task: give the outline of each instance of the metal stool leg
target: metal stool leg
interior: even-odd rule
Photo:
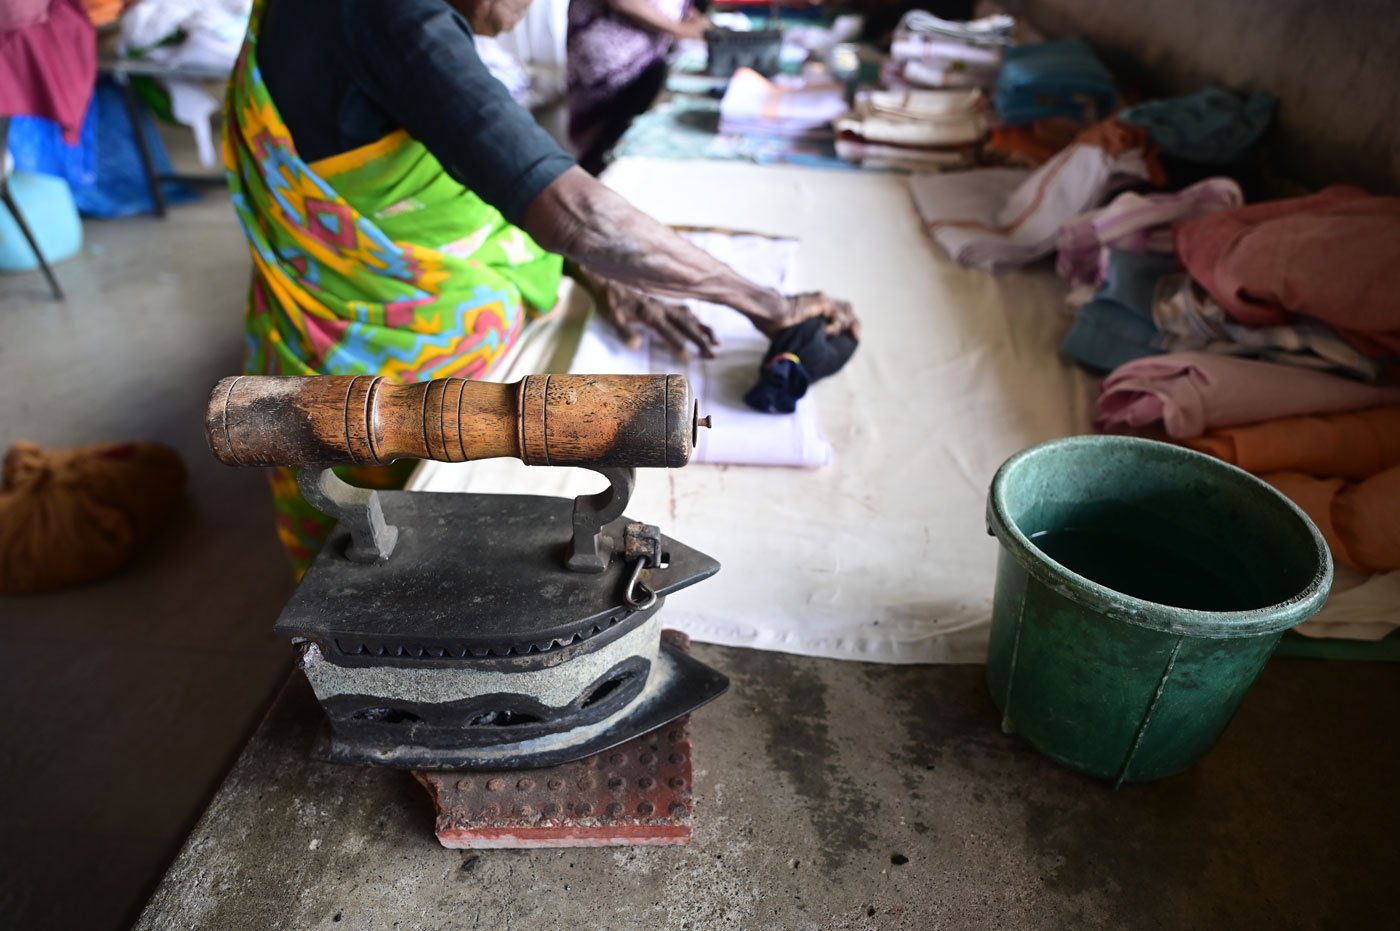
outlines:
[[[11,194],[8,184],[5,180],[0,179],[0,198],[15,220],[26,240],[37,258],[43,272],[48,281],[56,300],[63,301],[65,296],[53,271],[43,254],[37,242]]]
[[[140,120],[140,103],[128,76],[119,74],[114,77],[120,88],[137,145],[143,168],[152,198],[154,211],[157,217],[164,218],[166,214],[166,204],[162,185],[156,171],[153,157]]]

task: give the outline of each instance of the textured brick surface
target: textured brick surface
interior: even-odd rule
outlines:
[[[500,848],[663,845],[689,843],[693,810],[690,720],[687,716],[663,728],[592,757],[546,769],[493,772],[417,772],[413,774],[428,791],[436,809],[436,835],[444,846],[454,848]]]
[[[692,835],[693,794],[690,715],[597,755],[558,766],[533,770],[450,772],[415,771],[413,775],[428,791],[436,811],[435,834],[443,846],[451,848],[520,848],[676,845],[689,843]],[[673,646],[689,653],[690,639],[680,631],[665,629],[660,636]]]

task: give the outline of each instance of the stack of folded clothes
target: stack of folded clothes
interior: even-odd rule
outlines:
[[[968,22],[946,21],[923,11],[910,11],[901,21],[895,32],[883,79],[886,85],[895,88],[951,88],[978,87],[990,90],[996,83],[1003,49],[1010,41],[1015,22],[1010,16],[996,15]]]
[[[975,163],[975,146],[987,136],[990,120],[990,108],[983,93],[976,89],[941,91],[922,90],[862,91],[857,95],[853,112],[837,120],[837,152],[843,159],[871,167],[894,167],[914,169],[936,169],[942,167],[964,167]]]

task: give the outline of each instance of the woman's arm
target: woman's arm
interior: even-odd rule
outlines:
[[[588,267],[619,299],[606,302],[611,319],[622,329],[639,326],[685,335],[704,353],[712,340],[697,339],[699,328],[683,318],[678,306],[623,293],[624,289],[684,299],[695,297],[734,307],[767,335],[812,316],[826,316],[835,328],[857,330],[849,306],[813,294],[788,299],[774,290],[758,287],[631,206],[579,168],[484,68],[465,23],[437,0],[398,0],[394,3],[346,0],[363,40],[353,55],[358,81],[371,92],[371,97],[436,156],[452,177],[502,211],[506,218],[529,233],[540,245]],[[669,328],[656,325],[663,317]]]
[[[682,21],[672,20],[659,11],[646,0],[605,0],[606,5],[611,9],[631,20],[634,24],[647,31],[680,39],[691,38],[703,38],[704,32],[708,27],[708,21],[701,17],[688,16]]]
[[[597,276],[630,285],[647,293],[683,299],[696,298],[733,307],[767,336],[815,315],[828,318],[831,332],[849,330],[858,337],[860,326],[849,304],[814,294],[787,297],[773,289],[760,287],[645,214],[576,166],[559,176],[527,207],[521,226],[543,247],[578,262]]]

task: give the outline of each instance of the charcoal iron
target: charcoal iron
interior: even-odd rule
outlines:
[[[226,465],[295,467],[306,500],[338,521],[274,627],[296,643],[300,664],[327,716],[316,755],[335,762],[427,770],[539,768],[587,757],[665,725],[722,694],[727,677],[662,640],[659,614],[667,596],[717,573],[717,561],[624,515],[640,467],[677,468],[688,463],[702,419],[684,376],[538,375],[509,385],[453,379],[403,385],[373,376],[239,376],[220,381],[211,395],[206,426],[211,449]],[[547,496],[377,491],[350,486],[332,470],[338,464],[380,465],[404,457],[459,462],[506,456],[537,466],[576,466],[595,470],[608,480],[603,492],[571,499]]]

